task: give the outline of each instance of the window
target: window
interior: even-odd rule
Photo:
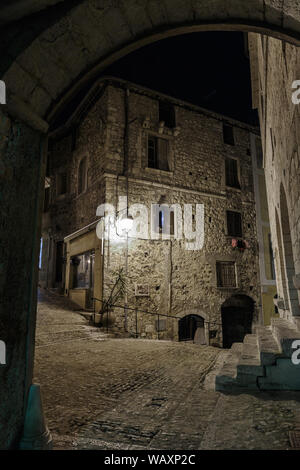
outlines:
[[[161,206],[156,204],[152,204],[151,208],[152,226],[155,233],[169,235],[174,236],[175,232],[175,213],[174,209],[171,209],[166,206]]]
[[[217,267],[217,287],[227,287],[229,288],[236,287],[236,278],[235,263],[233,262],[217,262],[216,269]]]
[[[80,194],[86,190],[87,186],[87,169],[86,158],[83,158],[80,162],[78,169],[78,194]]]
[[[166,127],[171,128],[177,127],[176,126],[175,111],[174,107],[171,103],[165,102],[161,102],[160,100],[159,105],[159,122],[164,121]]]
[[[227,234],[230,236],[238,237],[242,237],[242,220],[241,213],[233,211],[227,211]]]
[[[226,158],[225,163],[225,168],[226,186],[227,186],[240,189],[240,185],[238,175],[238,163],[236,159],[230,158]]]
[[[159,233],[162,233],[165,225],[165,215],[163,211],[160,211],[159,214]],[[174,211],[170,211],[170,218],[169,222],[170,228],[170,235],[174,235]]]
[[[93,287],[94,283],[94,264],[95,254],[93,249],[92,251],[83,253],[83,254],[75,256],[71,258],[72,271],[73,277],[72,288],[77,288],[88,289]]]
[[[67,173],[65,172],[59,172],[57,176],[57,195],[63,195],[67,193]]]
[[[169,145],[168,140],[160,138],[153,136],[148,136],[148,168],[152,168],[166,171],[170,171],[169,167],[168,158]]]
[[[229,125],[223,124],[223,142],[229,145],[235,145],[234,136],[233,127]]]

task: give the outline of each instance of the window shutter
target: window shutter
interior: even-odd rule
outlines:
[[[155,137],[149,136],[148,137],[148,168],[157,168],[157,140]]]
[[[226,158],[225,164],[226,180],[226,185],[232,187],[240,188],[240,186],[238,178],[238,169],[237,160],[230,158]]]
[[[159,165],[159,169],[162,170],[169,171],[168,154],[168,141],[165,139],[158,139],[158,145]]]

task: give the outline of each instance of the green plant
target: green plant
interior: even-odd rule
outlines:
[[[101,314],[112,308],[119,300],[123,298],[126,290],[126,279],[123,268],[119,269],[112,274],[116,278],[108,299],[103,302],[101,311],[100,312]]]

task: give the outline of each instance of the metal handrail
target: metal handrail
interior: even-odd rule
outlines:
[[[144,310],[139,309],[136,307],[134,308],[123,305],[113,304],[108,304],[106,305],[107,317],[107,333],[108,331],[108,326],[109,308],[111,307],[115,307],[128,310],[134,311],[136,316],[136,337],[138,337],[138,324],[137,313],[139,312],[151,315],[153,315],[157,316],[158,322],[157,338],[159,339],[159,321],[160,317],[161,317],[173,318],[177,320],[181,319],[177,316],[155,312],[152,312]],[[204,323],[208,324],[209,325],[215,325],[222,326],[222,323],[218,322],[208,321],[204,319],[203,318]],[[103,304],[108,303],[96,297],[92,297],[94,308],[94,315],[95,313],[95,300],[100,302]]]
[[[165,316],[165,317],[178,319],[178,317],[173,315],[164,314],[156,312],[151,312],[139,309],[138,310],[139,312],[154,315]],[[124,305],[110,304],[109,303],[109,307],[112,307],[125,308],[128,310],[136,311],[136,308],[132,308]],[[92,297],[93,300],[96,300],[101,302],[102,303],[106,303],[106,302],[102,300],[95,297]]]

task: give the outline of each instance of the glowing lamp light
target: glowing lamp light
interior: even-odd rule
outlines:
[[[121,235],[124,231],[127,235],[132,229],[133,225],[133,217],[130,215],[126,216],[126,217],[119,219],[118,224],[118,234]]]

